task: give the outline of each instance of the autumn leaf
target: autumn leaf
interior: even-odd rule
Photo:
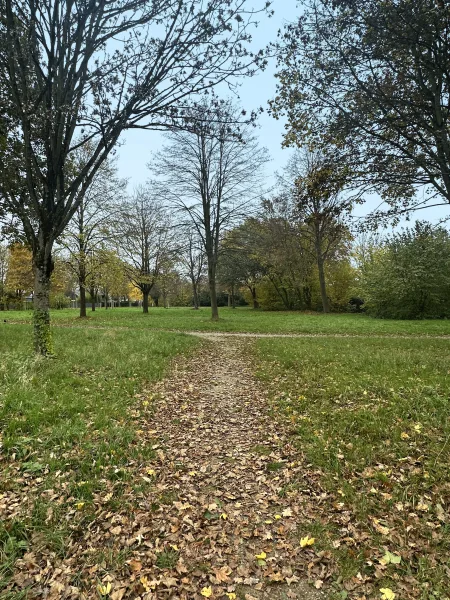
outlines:
[[[77,503],[76,504],[76,509],[78,510],[82,510],[83,506],[84,508],[85,503],[83,502],[79,502]]]
[[[212,569],[213,570],[217,583],[220,583],[225,582],[229,580],[229,576],[232,571],[232,569],[228,566],[222,566],[224,567]]]
[[[103,596],[107,596],[110,592],[112,587],[110,582],[109,582],[105,585],[99,584],[97,587],[97,589],[100,595]]]
[[[212,593],[212,588],[210,585],[209,587],[205,587],[200,591],[201,595],[208,598],[211,597]]]
[[[310,546],[314,544],[315,542],[315,538],[311,538],[307,535],[306,537],[301,538],[300,542],[300,546],[303,548],[307,546]]]
[[[236,596],[237,597],[235,593],[227,593],[225,594],[229,599],[230,600],[236,600]]]
[[[401,556],[396,555],[390,552],[391,551],[386,551],[386,552],[382,559],[380,559],[380,563],[384,565],[393,564],[399,564],[401,561]]]
[[[263,550],[261,553],[255,556],[256,559],[261,560],[266,560],[264,559],[268,556],[267,555]]]
[[[381,588],[380,591],[382,595],[381,598],[381,600],[394,600],[396,596],[396,594],[389,588]]]

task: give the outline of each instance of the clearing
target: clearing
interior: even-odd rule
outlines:
[[[59,359],[49,361],[29,356],[30,326],[6,323],[0,330],[0,424],[2,431],[0,490],[0,596],[9,600],[41,598],[226,599],[339,599],[382,599],[384,589],[391,590],[397,600],[445,600],[449,590],[450,423],[448,406],[450,395],[448,340],[417,335],[417,330],[390,324],[389,334],[343,338],[335,319],[331,336],[274,338],[224,335],[216,332],[188,335],[153,331],[148,327],[118,326],[114,318],[98,327],[56,327],[54,336]],[[317,329],[327,328],[316,315]]]

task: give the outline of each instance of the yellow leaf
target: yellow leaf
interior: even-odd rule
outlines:
[[[235,593],[227,593],[225,594],[229,599],[230,600],[235,600],[237,596],[236,595]]]
[[[226,520],[228,517],[229,516],[225,513],[222,513],[220,516],[221,519]]]
[[[178,552],[179,550],[178,546],[174,544],[170,544],[170,546],[174,551]]]
[[[301,538],[300,542],[300,546],[303,548],[304,547],[313,545],[315,542],[315,538],[311,538],[307,535],[306,537]]]
[[[409,434],[405,432],[401,432],[400,437],[404,440],[409,439]]]
[[[427,504],[423,503],[419,503],[418,505],[417,503],[417,510],[422,511],[428,511],[429,508]]]
[[[81,510],[84,506],[85,503],[83,502],[78,502],[76,505],[77,510]]]
[[[422,429],[422,424],[420,423],[416,423],[418,424],[414,425],[414,430],[419,433],[420,433]]]
[[[106,586],[99,584],[97,587],[97,589],[101,596],[107,596],[110,592],[112,587],[110,582],[109,581],[106,585]]]
[[[208,587],[204,587],[201,591],[201,595],[208,598],[212,595],[212,587],[210,586]]]
[[[394,592],[389,588],[381,588],[380,591],[382,595],[381,600],[394,600],[396,596]]]
[[[147,474],[151,476],[154,476],[155,474],[155,470],[150,468],[148,469],[147,470]]]
[[[255,556],[256,559],[260,560],[264,560],[266,557],[267,555],[263,550],[260,554]]]
[[[277,520],[281,519],[283,517],[279,514],[275,514],[277,515],[274,515],[274,518]]]

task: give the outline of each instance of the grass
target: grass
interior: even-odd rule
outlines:
[[[374,319],[364,315],[346,314],[336,314],[326,315],[315,313],[289,312],[267,312],[245,308],[230,309],[226,308],[219,309],[220,320],[214,324],[210,319],[210,308],[201,308],[198,312],[188,308],[150,308],[149,315],[144,315],[140,308],[117,308],[108,310],[100,309],[89,313],[89,318],[81,323],[76,309],[55,310],[51,312],[54,325],[104,327],[121,327],[158,330],[247,332],[262,333],[289,333],[361,335],[450,335],[450,320],[433,320],[407,321]],[[31,321],[31,313],[27,311],[9,311],[1,314],[0,326],[6,325],[1,320],[6,319],[7,323],[22,323]]]
[[[0,328],[0,426],[2,451],[0,455],[0,509],[2,513],[0,524],[0,597],[18,599],[27,595],[6,592],[13,569],[13,564],[26,552],[37,551],[63,557],[68,544],[73,544],[94,518],[101,498],[103,509],[126,511],[145,494],[150,479],[136,478],[135,473],[153,458],[152,441],[144,431],[143,423],[153,409],[151,400],[154,382],[162,377],[171,358],[195,347],[196,339],[184,335],[137,330],[55,329],[56,360],[37,358],[30,352],[31,328],[26,325]]]
[[[401,598],[407,593],[422,600],[444,599],[449,596],[450,521],[448,517],[450,502],[450,349],[448,340],[432,339],[361,339],[306,338],[302,339],[263,339],[257,341],[259,375],[270,387],[274,410],[290,421],[292,439],[304,455],[312,484],[325,496],[310,509],[315,519],[306,519],[299,528],[315,536],[317,548],[331,553],[336,575],[346,584],[356,577],[376,581],[374,593],[377,598],[377,588],[389,587]],[[401,563],[384,565],[380,561],[387,551],[401,557]],[[335,598],[346,598],[347,591],[337,584]],[[281,490],[285,493],[305,486],[304,480],[291,483],[291,490]]]

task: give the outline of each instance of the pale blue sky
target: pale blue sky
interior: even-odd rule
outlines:
[[[120,176],[129,179],[130,191],[135,185],[146,182],[150,175],[147,166],[152,154],[160,148],[163,142],[163,134],[158,132],[134,130],[125,133],[121,140],[123,144],[118,151],[118,166]],[[267,185],[273,184],[275,171],[280,171],[287,162],[291,151],[282,147],[282,137],[284,129],[284,122],[275,120],[265,112],[259,119],[260,126],[258,133],[261,145],[267,148],[272,158],[271,162],[266,165]],[[267,111],[267,102],[275,95],[276,87],[276,80],[274,76],[276,69],[275,60],[272,60],[265,71],[258,73],[255,77],[244,80],[239,90],[240,103],[248,111],[263,106]],[[275,12],[273,18],[262,17],[260,24],[253,32],[253,49],[263,48],[268,42],[276,40],[278,30],[287,22],[294,20],[298,12],[296,0],[273,0],[273,8]],[[450,216],[450,206],[417,211],[417,218],[435,222],[440,218]],[[366,214],[380,202],[375,196],[364,205],[357,208],[355,212],[358,216]]]

